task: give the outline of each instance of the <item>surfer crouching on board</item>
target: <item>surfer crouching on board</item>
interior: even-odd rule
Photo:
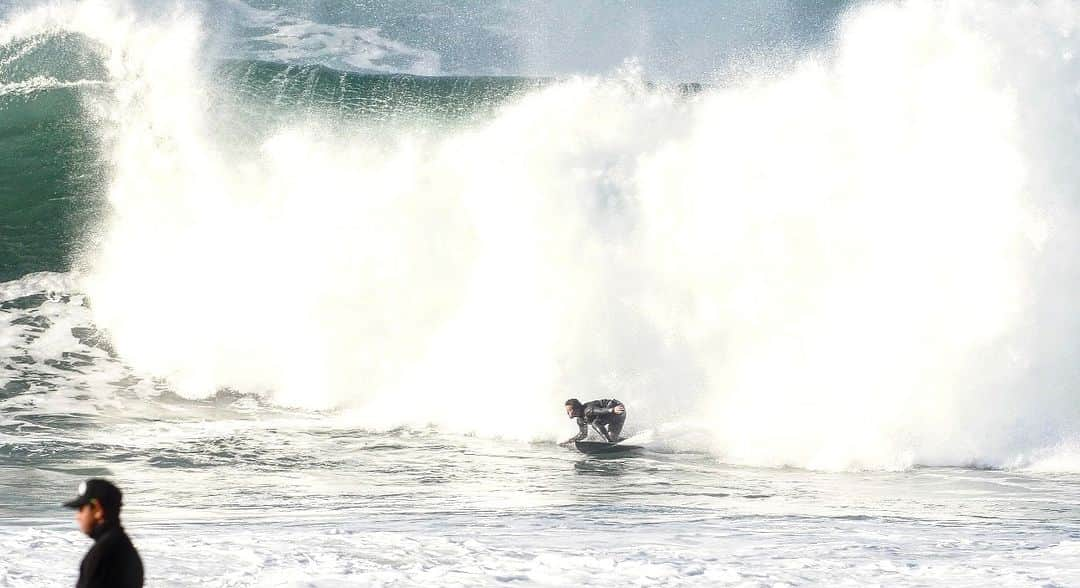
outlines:
[[[583,404],[577,398],[570,398],[565,403],[565,408],[569,418],[576,419],[579,427],[579,434],[560,445],[566,445],[583,440],[588,436],[588,425],[590,425],[609,442],[614,443],[619,441],[619,435],[623,427],[626,417],[626,409],[621,401],[614,399],[603,399],[591,401]]]

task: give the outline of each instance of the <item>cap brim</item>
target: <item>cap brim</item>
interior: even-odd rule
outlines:
[[[90,502],[90,500],[84,497],[79,497],[65,502],[62,506],[69,508],[76,509],[80,508]]]

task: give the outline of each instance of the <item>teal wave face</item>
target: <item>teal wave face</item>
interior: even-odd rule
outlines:
[[[0,281],[6,281],[33,271],[63,271],[69,268],[71,254],[100,208],[104,171],[97,136],[82,107],[81,93],[88,88],[81,83],[102,80],[106,74],[93,46],[77,35],[60,33],[17,40],[0,47],[0,145]]]
[[[310,115],[347,121],[388,122],[438,125],[471,120],[489,114],[493,109],[511,99],[547,83],[545,79],[512,77],[429,77],[398,74],[364,74],[337,70],[318,65],[301,66],[261,61],[235,60],[221,63],[216,67],[214,87],[218,88],[217,107],[232,110],[231,114],[247,118],[254,126],[259,126],[258,120],[264,120]]]
[[[71,255],[102,206],[101,195],[105,179],[105,168],[94,131],[85,121],[77,90],[68,87],[41,92],[24,100],[6,100],[0,103],[0,281],[6,281],[34,271],[64,271],[69,268]]]
[[[109,168],[100,137],[100,124],[86,106],[88,93],[109,92],[100,63],[78,52],[81,69],[58,56],[72,53],[77,44],[68,35],[61,42],[3,48],[10,55],[23,52],[11,61],[17,65],[0,71],[0,81],[9,91],[0,96],[0,282],[12,279],[35,271],[69,271],[75,253],[86,244],[93,227],[105,210]],[[283,124],[303,124],[312,119],[328,123],[367,124],[398,124],[426,127],[459,124],[481,118],[507,101],[547,82],[538,79],[489,77],[453,78],[358,74],[315,65],[303,66],[239,60],[218,63],[210,73],[210,106],[216,120],[231,132],[253,141]]]

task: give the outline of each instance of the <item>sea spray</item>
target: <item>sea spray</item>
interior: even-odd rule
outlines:
[[[1074,448],[1078,420],[1076,354],[1080,316],[1070,298],[1077,284],[1075,174],[1068,165],[1077,111],[1073,6],[910,2],[868,5],[849,14],[834,47],[783,71],[718,83],[693,96],[648,85],[632,69],[606,78],[566,78],[516,97],[486,118],[447,127],[404,121],[377,126],[304,116],[259,131],[257,144],[236,145],[239,122],[205,107],[215,79],[200,67],[199,26],[187,16],[145,23],[93,3],[31,14],[6,39],[59,26],[99,42],[113,93],[92,103],[111,157],[110,214],[83,264],[95,323],[108,331],[119,356],[138,369],[166,378],[178,393],[198,398],[224,387],[259,393],[282,405],[347,409],[357,422],[377,428],[433,423],[446,429],[520,438],[557,438],[564,397],[618,397],[630,406],[629,430],[658,429],[673,449],[707,449],[728,462],[820,468],[903,468],[915,464],[988,465],[1060,464],[1052,448]]]

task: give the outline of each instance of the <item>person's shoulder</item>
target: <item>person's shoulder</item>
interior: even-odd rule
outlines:
[[[97,543],[103,549],[110,551],[122,551],[135,550],[134,545],[130,538],[122,527],[115,527],[103,535]]]

